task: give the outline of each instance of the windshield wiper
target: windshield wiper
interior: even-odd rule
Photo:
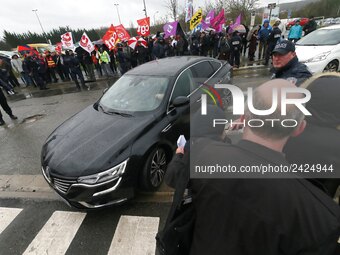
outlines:
[[[115,111],[109,111],[105,113],[113,115],[119,115],[125,117],[133,117],[133,115],[126,113],[119,112]]]
[[[107,113],[104,109],[99,103],[98,105],[100,109],[101,109],[103,113]]]

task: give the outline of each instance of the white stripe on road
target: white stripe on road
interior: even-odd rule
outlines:
[[[127,216],[121,216],[116,229],[115,234],[112,241],[108,255],[154,255],[155,253],[156,243],[155,236],[158,231],[159,221],[159,217],[149,217]]]
[[[8,208],[0,207],[0,234],[5,230],[7,226],[11,223],[22,210],[23,209],[13,208]]]
[[[86,215],[85,213],[71,212],[57,211],[53,213],[53,214],[40,231],[35,238],[27,248],[24,254],[37,254],[35,255],[51,254],[58,255],[65,254],[76,233],[80,226]]]

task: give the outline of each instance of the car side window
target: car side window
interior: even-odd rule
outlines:
[[[175,87],[172,94],[170,102],[171,102],[176,98],[179,96],[188,96],[195,88],[194,84],[194,80],[193,75],[191,69],[187,69],[182,73],[180,75],[176,82]]]
[[[191,67],[192,70],[195,78],[201,78],[205,80],[206,80],[212,76],[215,72],[212,66],[213,65],[210,65],[209,61],[203,61],[205,62],[201,62]]]
[[[222,64],[218,62],[214,61],[210,61],[210,63],[213,67],[215,73],[218,69],[220,69],[222,65]]]

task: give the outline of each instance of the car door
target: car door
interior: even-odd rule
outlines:
[[[186,138],[189,139],[190,133],[190,104],[184,106],[178,107],[173,107],[172,103],[174,99],[180,96],[189,97],[192,91],[194,91],[196,87],[195,86],[193,73],[191,68],[187,68],[179,74],[176,80],[168,103],[167,116],[169,124],[163,129],[162,134],[164,140],[164,138],[172,143],[175,143],[180,135],[185,135]]]

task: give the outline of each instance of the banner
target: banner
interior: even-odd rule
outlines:
[[[117,43],[119,39],[116,31],[113,25],[111,25],[107,32],[105,34],[102,39],[104,43],[109,49],[110,50],[114,49],[116,44]]]
[[[215,16],[215,11],[214,9],[210,11],[207,15],[204,21],[202,21],[202,25],[203,29],[207,29],[211,25],[213,20],[214,20]]]
[[[138,20],[137,21],[138,25],[137,30],[137,34],[141,36],[146,36],[150,35],[150,19],[151,18],[147,17],[146,18]]]
[[[211,21],[211,27],[217,32],[222,32],[222,26],[224,25],[225,21],[224,13],[224,9],[222,9],[220,13]]]
[[[186,16],[185,17],[185,22],[186,22],[190,21],[193,15],[193,0],[187,0],[187,2],[185,12]]]
[[[89,53],[90,53],[94,50],[94,46],[90,39],[85,32],[84,32],[79,43],[80,47],[81,47],[86,51]]]
[[[165,35],[164,34],[164,39],[165,39],[171,36],[176,36],[177,29],[178,23],[177,21],[173,22],[170,22],[164,25],[163,28]]]
[[[70,49],[74,49],[74,45],[73,41],[72,32],[68,32],[66,33],[62,35],[61,34],[61,39],[62,47],[65,48]]]
[[[128,41],[130,39],[130,35],[129,34],[126,30],[122,24],[118,26],[116,26],[114,27],[117,33],[118,37],[120,40],[121,41]]]
[[[200,24],[202,20],[202,9],[199,9],[193,16],[191,20],[190,21],[190,30],[193,30],[196,26]]]

